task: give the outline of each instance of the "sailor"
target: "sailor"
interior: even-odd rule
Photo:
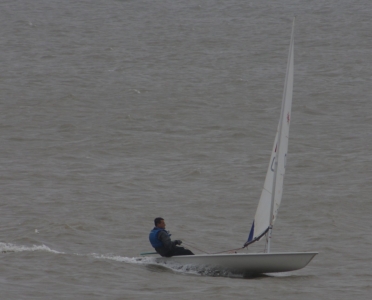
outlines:
[[[152,246],[160,255],[164,257],[168,257],[180,255],[195,255],[191,251],[183,247],[179,247],[176,245],[181,245],[183,241],[179,240],[171,241],[170,236],[172,235],[167,231],[165,229],[166,225],[163,218],[158,217],[154,219],[155,227],[151,231],[149,235],[149,239]]]

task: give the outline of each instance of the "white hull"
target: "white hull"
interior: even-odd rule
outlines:
[[[258,274],[265,273],[284,272],[296,270],[303,268],[308,264],[317,253],[318,252],[293,252],[289,253],[265,253],[259,254],[255,253],[249,254],[244,254],[240,253],[234,254],[199,255],[181,256],[175,256],[168,258],[162,257],[155,260],[162,263],[175,262],[184,265],[189,265],[204,266],[226,270],[236,273]]]

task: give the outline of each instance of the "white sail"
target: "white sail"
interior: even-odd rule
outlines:
[[[289,131],[291,116],[292,97],[293,91],[294,61],[294,20],[292,30],[289,52],[286,76],[283,96],[281,113],[273,148],[263,188],[258,206],[249,236],[245,246],[259,239],[268,231],[270,226],[274,224],[282,198],[283,186],[288,145]]]

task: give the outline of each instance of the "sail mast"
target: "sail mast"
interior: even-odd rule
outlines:
[[[287,66],[285,82],[282,103],[281,112],[278,130],[278,139],[276,147],[276,151],[274,167],[274,178],[273,182],[271,199],[270,212],[270,221],[269,229],[267,234],[266,247],[266,252],[269,253],[270,252],[271,238],[272,230],[275,217],[273,213],[274,211],[274,205],[276,193],[276,186],[278,174],[278,167],[279,159],[285,160],[286,154],[281,157],[281,144],[283,129],[284,119],[284,115],[286,111],[286,105],[287,93],[290,89],[290,98],[292,98],[293,82],[293,68],[294,60],[293,56],[294,52],[294,32],[295,18],[293,18],[293,22],[291,36],[290,46],[289,50]],[[289,112],[287,122],[288,124],[290,120]],[[284,176],[284,174],[279,174],[279,176]],[[289,111],[292,109],[289,107]]]
[[[266,235],[267,239],[266,252],[270,252],[270,243],[272,227],[276,219],[282,196],[285,170],[286,158],[288,147],[290,120],[293,90],[294,64],[294,27],[295,19],[293,19],[293,23],[289,50],[283,97],[280,117],[270,158],[270,162],[267,171],[261,195],[253,222],[246,242],[243,247],[245,247],[259,240]]]

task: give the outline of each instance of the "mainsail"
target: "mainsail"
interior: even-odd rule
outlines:
[[[274,224],[282,198],[283,186],[288,146],[289,131],[291,116],[292,97],[293,91],[294,61],[294,25],[295,19],[293,22],[286,74],[282,103],[281,113],[277,131],[265,180],[258,206],[250,232],[247,241],[244,245],[244,247],[262,238]]]

